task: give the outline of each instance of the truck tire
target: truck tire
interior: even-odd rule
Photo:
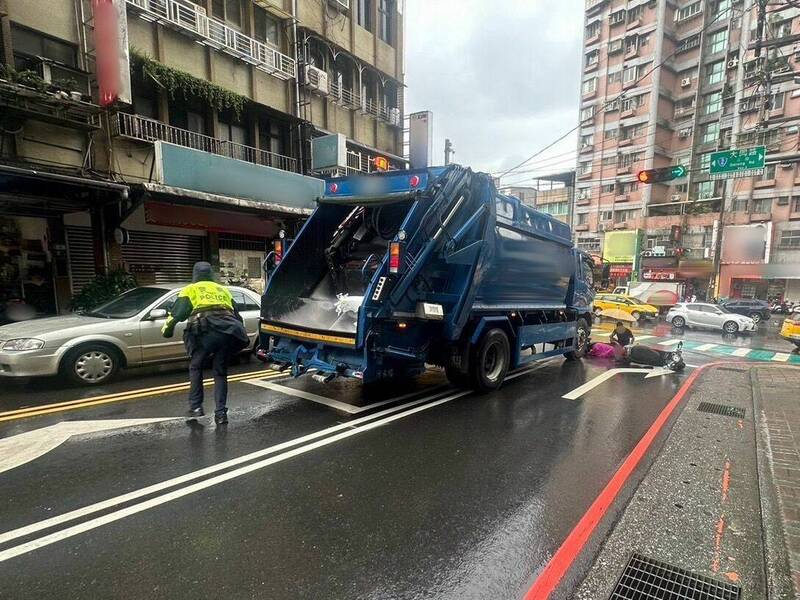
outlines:
[[[510,362],[510,345],[507,335],[503,330],[495,328],[484,334],[477,346],[473,348],[470,363],[470,380],[472,388],[481,393],[487,393],[499,389],[507,373]]]
[[[564,355],[567,360],[576,360],[584,357],[588,349],[588,344],[590,336],[590,329],[585,319],[581,318],[577,322],[576,338],[577,346],[575,350],[567,352]]]

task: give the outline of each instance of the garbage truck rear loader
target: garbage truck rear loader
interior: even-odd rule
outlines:
[[[326,380],[339,376],[360,378],[366,382],[418,375],[430,364],[443,366],[451,382],[485,391],[499,387],[508,371],[536,359],[559,355],[577,359],[586,352],[592,319],[592,263],[588,255],[572,247],[569,227],[556,219],[522,205],[516,198],[498,194],[489,176],[456,166],[330,179],[314,213],[305,224],[268,283],[262,303],[260,357],[297,377],[313,370],[317,379]]]

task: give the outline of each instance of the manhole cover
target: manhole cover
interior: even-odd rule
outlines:
[[[720,404],[706,402],[702,402],[698,407],[697,411],[733,417],[741,419],[745,418],[746,410],[743,408]]]
[[[741,587],[719,581],[637,554],[633,554],[609,600],[740,600]]]

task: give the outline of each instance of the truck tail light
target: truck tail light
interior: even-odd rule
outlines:
[[[274,260],[274,264],[277,266],[282,261],[283,251],[283,240],[279,239],[273,242]]]
[[[400,267],[400,262],[401,252],[400,243],[396,242],[392,242],[390,245],[390,251],[389,272],[392,274],[398,274]]]

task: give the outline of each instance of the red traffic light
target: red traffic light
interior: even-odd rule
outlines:
[[[649,183],[650,181],[650,172],[646,170],[645,170],[638,172],[638,180],[642,183]]]

